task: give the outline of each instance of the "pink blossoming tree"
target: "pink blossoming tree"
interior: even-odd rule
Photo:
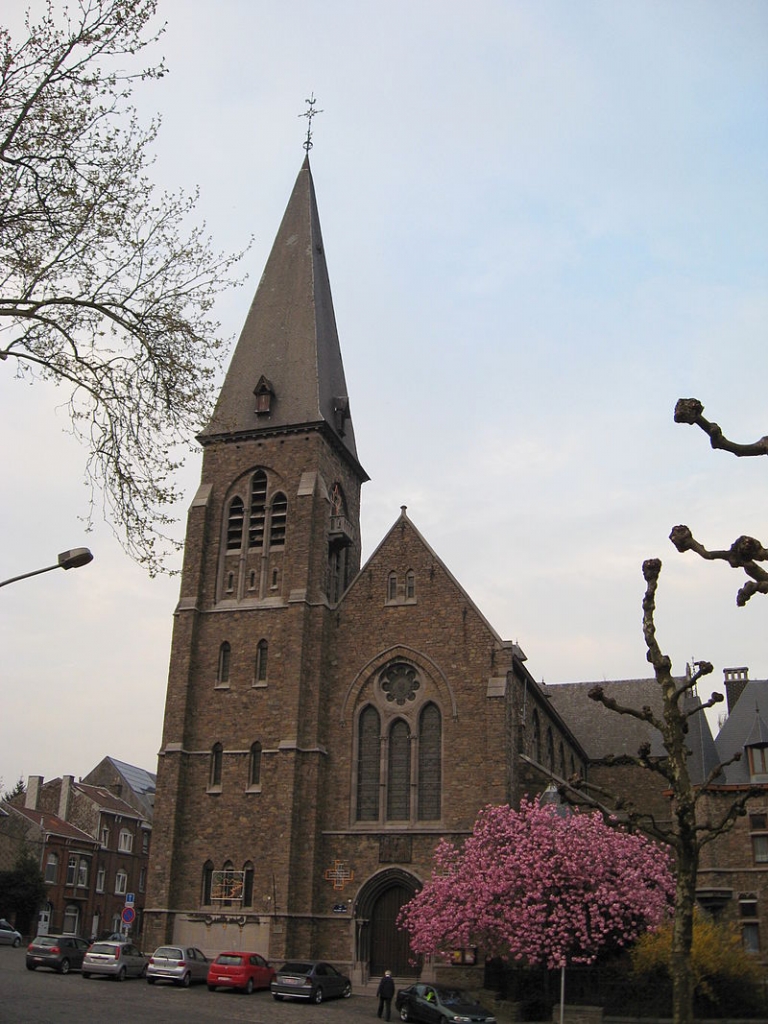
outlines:
[[[408,930],[413,951],[420,954],[444,954],[453,949],[477,945],[486,953],[554,969],[577,963],[592,964],[603,948],[628,946],[645,930],[659,926],[669,915],[675,887],[668,854],[642,835],[628,833],[605,823],[600,814],[574,812],[562,817],[553,806],[525,800],[518,811],[508,806],[489,806],[480,812],[472,833],[461,849],[443,839],[435,851],[433,877],[401,911],[400,924]]]

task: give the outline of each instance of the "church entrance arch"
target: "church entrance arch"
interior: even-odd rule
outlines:
[[[401,907],[413,897],[421,886],[416,878],[402,869],[391,869],[374,876],[364,886],[358,899],[357,910],[358,930],[356,957],[370,977],[377,977],[390,969],[397,978],[415,974],[417,969],[409,962],[412,958],[407,932],[397,927],[396,921]]]

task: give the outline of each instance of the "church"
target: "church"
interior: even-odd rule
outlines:
[[[367,476],[357,448],[308,153],[301,167],[209,423],[198,437],[203,450],[201,482],[189,509],[179,603],[176,609],[158,777],[144,934],[146,948],[172,941],[215,951],[225,948],[256,949],[275,961],[298,956],[332,960],[360,983],[388,968],[402,976],[412,970],[406,936],[396,928],[397,913],[430,876],[433,851],[441,838],[460,840],[470,832],[480,807],[542,792],[550,780],[586,771],[586,751],[527,668],[519,645],[501,638],[408,515],[405,505],[366,563],[361,567],[360,502]]]

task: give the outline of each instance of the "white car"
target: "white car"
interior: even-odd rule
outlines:
[[[16,947],[20,947],[22,936],[6,919],[0,919],[0,944],[7,944]]]
[[[83,960],[81,971],[83,978],[87,979],[94,975],[107,975],[121,982],[128,977],[145,977],[149,959],[135,946],[131,942],[97,941],[91,945]]]
[[[194,982],[206,983],[211,963],[201,950],[194,947],[161,946],[151,955],[147,969],[147,980],[150,985],[159,980],[173,981],[178,986],[187,987]]]

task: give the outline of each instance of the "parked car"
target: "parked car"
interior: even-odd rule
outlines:
[[[218,987],[240,990],[250,995],[255,989],[269,988],[276,972],[260,953],[237,951],[227,951],[219,954],[208,969],[207,984],[210,991],[214,991]]]
[[[330,964],[322,961],[288,961],[277,971],[275,979],[270,986],[273,997],[277,1000],[288,998],[305,999],[320,1004],[324,999],[338,997],[348,998],[352,992],[351,980]]]
[[[200,950],[194,947],[161,946],[150,956],[147,968],[147,980],[150,985],[159,980],[168,980],[179,986],[187,987],[194,982],[206,982],[211,962]]]
[[[22,935],[5,919],[0,919],[0,944],[8,944],[17,947],[21,944]]]
[[[402,1021],[421,1022],[425,1024],[449,1023],[455,1021],[487,1024],[496,1024],[496,1017],[473,999],[467,992],[451,987],[419,983],[399,990],[394,1003]]]
[[[83,978],[87,979],[94,975],[108,975],[118,981],[124,981],[126,977],[145,977],[149,960],[135,945],[126,941],[97,941],[90,946],[83,960],[81,971]]]
[[[62,974],[67,974],[72,969],[80,969],[89,945],[86,940],[70,935],[48,935],[36,936],[28,946],[26,954],[26,966],[28,970],[34,970],[39,967],[47,967],[53,969]]]

